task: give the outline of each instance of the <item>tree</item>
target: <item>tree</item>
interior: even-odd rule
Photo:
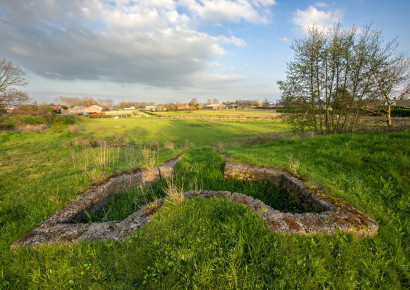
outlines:
[[[15,87],[27,85],[24,75],[24,71],[19,67],[13,65],[11,61],[7,61],[5,58],[1,58],[0,61],[0,107],[13,107],[21,105],[29,102],[30,100],[29,96],[25,93],[21,91],[16,89]]]
[[[199,103],[197,98],[193,98],[190,102],[189,105],[193,107],[197,107]]]
[[[265,98],[262,104],[263,107],[268,107],[269,106],[269,102],[267,98]]]
[[[213,104],[219,104],[219,100],[217,98],[213,98]]]
[[[389,131],[392,127],[391,112],[391,107],[393,103],[393,99],[399,98],[408,93],[409,89],[409,85],[408,83],[404,90],[400,91],[399,88],[408,78],[408,63],[404,53],[400,53],[396,55],[389,55],[389,57],[379,60],[382,62],[380,70],[375,74],[375,78],[377,86],[378,91],[381,97],[385,102],[386,109],[385,112],[386,121]]]
[[[98,99],[98,104],[104,107],[111,108],[113,107],[114,101],[111,99]]]
[[[285,116],[286,120],[300,130],[309,129],[319,133],[327,133],[346,132],[354,130],[360,117],[381,96],[379,82],[384,74],[387,84],[396,87],[398,83],[392,79],[391,72],[399,64],[396,55],[396,40],[384,43],[381,31],[374,30],[369,26],[359,29],[355,27],[348,29],[341,29],[340,24],[330,29],[324,30],[314,26],[309,28],[308,35],[300,39],[295,40],[291,47],[294,52],[294,58],[288,63],[286,80],[277,82],[282,93],[282,102],[294,112]]]

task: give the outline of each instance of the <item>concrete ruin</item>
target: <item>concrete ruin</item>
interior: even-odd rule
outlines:
[[[288,234],[299,234],[308,235],[320,233],[332,234],[339,231],[353,234],[360,237],[370,237],[376,235],[378,230],[378,225],[375,221],[349,205],[318,191],[306,188],[301,180],[285,172],[268,167],[263,167],[226,161],[223,177],[246,181],[263,181],[273,183],[281,189],[285,191],[303,207],[315,211],[299,214],[285,213],[274,209],[261,201],[240,193],[233,193],[225,191],[188,191],[184,193],[185,198],[204,198],[213,196],[225,198],[244,205],[258,213],[272,231]],[[101,240],[122,240],[127,238],[149,221],[165,202],[166,198],[160,199],[142,207],[136,212],[119,222],[107,222],[85,223],[87,216],[96,212],[99,208],[112,200],[116,195],[135,187],[152,185],[161,179],[174,176],[176,164],[180,156],[152,169],[140,169],[115,175],[109,178],[105,182],[92,186],[78,194],[83,197],[75,200],[31,231],[12,244],[10,248],[16,248],[22,246],[33,246],[50,243]]]

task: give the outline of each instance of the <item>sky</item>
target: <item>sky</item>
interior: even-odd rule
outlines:
[[[364,0],[325,1],[259,0],[116,0],[109,1],[99,0],[0,0],[0,55],[24,69],[29,84],[22,89],[38,102],[52,102],[57,96],[74,97],[91,97],[97,99],[111,99],[117,102],[125,101],[165,103],[174,102],[189,102],[193,97],[203,102],[215,98],[220,101],[253,99],[275,101],[281,99],[277,81],[286,79],[286,63],[292,59],[291,45],[294,40],[304,36],[309,25],[328,27],[340,22],[343,27],[371,25],[375,29],[382,30],[386,41],[397,39],[400,45],[399,49],[410,54],[410,37],[409,0],[372,1]]]

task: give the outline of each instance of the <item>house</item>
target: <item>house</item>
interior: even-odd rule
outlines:
[[[187,103],[176,103],[176,107],[177,111],[183,111],[190,110],[193,108]]]
[[[73,107],[69,109],[68,108],[68,113],[71,114],[81,115],[84,114],[84,110],[88,107],[82,106],[75,106]]]
[[[233,103],[229,103],[226,108],[227,109],[238,109],[239,106],[237,104]]]
[[[84,108],[84,113],[90,114],[93,113],[101,113],[103,112],[103,108],[99,106],[95,105],[91,105],[93,106],[90,106],[85,109]]]
[[[148,111],[155,111],[156,110],[156,106],[154,105],[148,105],[150,106],[145,106],[145,110]]]
[[[158,105],[157,107],[156,105],[155,111],[159,112],[160,111],[167,111],[167,108],[166,107],[162,105]]]
[[[399,100],[392,99],[390,102],[392,107],[408,109],[410,109],[410,100]],[[372,107],[380,107],[387,106],[388,104],[386,100],[379,100],[372,103]]]
[[[225,109],[227,108],[227,106],[223,104],[211,104],[206,106],[202,109],[210,109],[214,110]]]
[[[272,110],[283,109],[285,108],[284,105],[280,104],[281,103],[277,103],[269,102],[271,103],[260,106],[256,107],[256,109],[265,110]]]
[[[404,99],[402,100],[398,100],[394,101],[396,102],[396,107],[401,108],[410,109],[410,100],[408,99]]]

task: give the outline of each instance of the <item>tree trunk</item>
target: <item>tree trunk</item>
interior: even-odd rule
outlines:
[[[390,102],[388,102],[387,111],[387,122],[388,130],[391,131],[392,127],[391,112],[391,106]]]

